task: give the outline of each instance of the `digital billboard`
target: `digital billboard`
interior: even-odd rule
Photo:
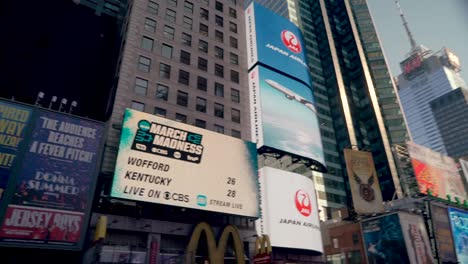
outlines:
[[[17,104],[0,101],[0,201],[1,201],[11,175],[11,169],[19,150],[21,142],[22,142],[28,127],[28,125],[32,112],[30,108]]]
[[[429,189],[433,196],[439,197],[447,200],[449,194],[452,201],[458,199],[462,201],[467,199],[467,195],[464,186],[463,181],[459,172],[457,164],[454,159],[434,151],[430,149],[416,144],[412,142],[408,142],[407,144],[410,157],[418,185],[419,191],[424,194],[428,194]]]
[[[249,72],[249,84],[251,92],[252,134],[257,144],[257,147],[267,146],[314,160],[324,164],[324,157],[317,115],[314,101],[311,89],[303,84],[285,76],[261,66],[257,66]]]
[[[34,118],[31,122],[31,132],[25,140],[25,148],[18,156],[19,160],[13,169],[14,183],[13,193],[10,197],[0,232],[0,241],[26,245],[48,245],[65,246],[70,249],[80,249],[83,237],[82,232],[91,208],[91,203],[100,157],[104,124],[45,110],[34,109]]]
[[[259,178],[260,184],[262,216],[256,223],[257,233],[260,235],[266,234],[270,236],[271,245],[275,247],[280,247],[312,250],[323,253],[323,249],[316,197],[314,185],[311,179],[300,174],[290,172],[268,167],[264,167],[259,170]]]
[[[457,257],[459,263],[468,263],[468,214],[465,210],[461,210],[453,208],[449,208],[449,214],[454,243]]]
[[[405,240],[397,213],[386,215],[380,217],[367,220],[361,222],[364,247],[366,251],[366,255],[368,259],[368,263],[374,263],[391,264],[395,263],[406,264],[410,264],[408,254],[405,245]]]
[[[355,211],[359,214],[370,214],[384,211],[382,196],[377,173],[376,172],[373,160],[372,153],[369,152],[346,149],[345,148],[344,153],[352,197]]]
[[[456,255],[453,241],[452,234],[448,212],[448,208],[435,205],[432,202],[431,207],[431,214],[432,222],[434,229],[435,240],[439,258],[441,262],[446,263],[451,262],[456,264]]]
[[[431,264],[435,263],[432,254],[431,249],[431,245],[428,236],[424,221],[421,216],[417,215],[402,212],[398,213],[402,230],[406,244],[409,260],[410,258],[410,263],[422,263]]]
[[[306,52],[300,29],[286,18],[282,17],[270,10],[254,2],[247,7],[245,14],[247,39],[247,46],[248,66],[249,70],[258,62],[273,68],[286,74],[296,78],[311,86],[310,76],[306,60]]]
[[[126,108],[111,195],[114,197],[212,211],[245,216],[258,217],[259,208],[258,203],[257,155],[255,144],[235,138],[163,118]]]

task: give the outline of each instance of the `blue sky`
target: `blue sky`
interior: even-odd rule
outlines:
[[[461,74],[465,81],[468,82],[468,0],[399,0],[407,21],[417,43],[421,44],[434,51],[437,51],[444,47],[451,49],[460,59],[462,70]],[[392,73],[395,76],[401,73],[399,63],[410,50],[410,43],[404,29],[394,0],[367,0],[371,12],[389,65]]]

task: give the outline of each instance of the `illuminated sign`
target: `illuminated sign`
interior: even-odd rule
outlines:
[[[272,247],[280,247],[312,250],[323,253],[323,249],[315,191],[313,183],[311,179],[305,176],[298,174],[268,167],[264,167],[260,169],[259,176],[261,196],[261,204],[262,212],[261,219],[257,220],[257,233],[260,235],[265,234],[269,235]]]
[[[120,198],[219,212],[256,217],[258,216],[257,162],[256,147],[254,143],[245,141],[174,121],[130,109],[126,109],[111,195]]]
[[[421,67],[422,63],[422,59],[420,55],[417,54],[413,57],[404,62],[403,66],[404,72],[404,74],[408,75],[417,69]]]
[[[468,263],[468,245],[467,241],[468,237],[468,214],[465,210],[461,210],[453,208],[449,208],[448,213],[449,211],[449,216],[451,224],[452,233],[454,241],[455,249],[458,261],[458,263]]]

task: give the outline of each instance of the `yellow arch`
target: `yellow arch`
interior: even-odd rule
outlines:
[[[238,264],[245,264],[243,245],[238,231],[236,227],[231,225],[226,226],[223,231],[220,238],[219,244],[217,247],[215,238],[214,233],[210,225],[205,222],[200,222],[195,228],[190,239],[189,243],[187,247],[188,263],[195,263],[195,256],[198,245],[202,232],[205,232],[207,239],[208,252],[209,256],[209,260],[210,264],[224,264],[224,256],[226,249],[229,236],[232,235],[234,243],[235,256]]]
[[[255,244],[255,255],[260,254],[267,253],[271,253],[272,251],[271,243],[268,235],[264,235],[257,237]]]

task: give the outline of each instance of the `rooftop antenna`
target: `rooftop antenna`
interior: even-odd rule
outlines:
[[[395,4],[396,4],[398,9],[399,9],[401,20],[402,18],[403,26],[404,26],[409,39],[410,40],[411,48],[412,51],[416,49],[417,47],[416,41],[415,41],[413,36],[410,30],[407,22],[404,16],[402,9],[400,5],[399,0],[395,0]]]

